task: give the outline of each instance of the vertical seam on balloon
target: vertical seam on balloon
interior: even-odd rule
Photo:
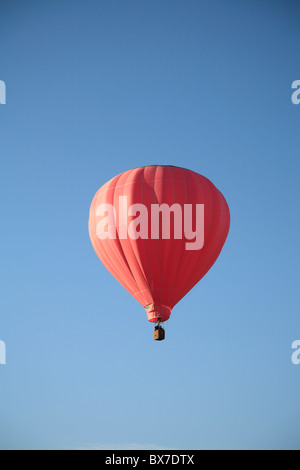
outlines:
[[[211,214],[215,213],[214,212],[214,201],[212,192],[212,188],[211,183],[207,180],[208,179],[203,177],[209,190],[210,200],[211,198],[211,205],[212,207]],[[197,266],[196,262],[190,270],[190,277],[192,278],[195,270]],[[188,290],[189,291],[180,298],[182,298],[190,292],[190,291],[202,278],[206,273],[205,271],[205,274]],[[184,292],[188,283],[188,279],[186,281],[182,287],[180,293]],[[210,238],[210,236],[212,228],[211,219],[210,221],[210,225],[208,234],[206,240]],[[207,263],[205,263],[206,267]],[[212,220],[212,215],[211,217]]]
[[[177,268],[176,275],[175,274],[173,285],[171,289],[169,294],[168,299],[167,305],[169,305],[170,298],[172,298],[172,296],[176,283],[178,275],[180,269],[181,261],[183,256],[184,250],[183,248],[184,244],[184,237],[182,240],[183,242],[181,246],[181,251]],[[186,203],[188,202],[187,191],[187,182],[185,176],[185,174],[182,168],[179,168],[182,173],[184,179],[185,189]]]
[[[172,179],[174,194],[174,205],[175,203],[175,186],[174,175],[172,171],[171,170]],[[171,292],[169,292],[168,301],[169,303],[169,298],[171,297],[174,287],[174,282],[173,285],[171,289]],[[175,215],[174,218],[174,234],[173,234],[175,237]],[[176,276],[177,278],[177,274],[176,272]],[[169,256],[169,253],[168,254]]]
[[[146,266],[146,277],[145,279],[149,289],[150,290],[149,286],[149,282],[147,278],[148,276],[149,271],[148,264],[148,258],[146,252],[146,247],[145,249],[146,244],[145,239],[141,239],[143,240],[143,250],[144,258]],[[141,197],[141,203],[144,204],[144,192],[145,174],[145,166],[143,169],[142,178]],[[148,216],[148,237],[149,235],[149,214]]]
[[[162,297],[163,281],[162,262],[162,256],[159,257],[159,256],[163,250],[162,251],[163,245],[163,235],[159,244],[160,246],[160,250],[157,250],[159,259],[159,268],[160,280],[159,299],[159,305],[161,305],[162,301]],[[163,182],[162,184],[162,188],[164,187],[165,175],[164,169],[162,166],[162,178]]]
[[[156,240],[156,245],[157,249],[156,249],[158,261],[158,267],[160,279],[160,289],[159,304],[161,304],[161,300],[162,284],[162,277],[161,266],[161,262],[159,256],[159,248],[158,250],[159,244],[159,240]],[[157,171],[159,167],[160,166],[156,166],[154,178],[154,192],[153,190],[154,196],[154,203],[155,201],[156,194],[155,190],[156,182],[157,184],[156,177]],[[163,175],[162,180],[164,183],[164,177]]]
[[[120,275],[119,271],[117,269],[114,264],[111,260],[106,248],[105,247],[105,246],[102,239],[99,238],[100,245],[101,245],[104,252],[110,263],[113,267],[119,274]],[[95,227],[96,225],[96,211],[94,211]],[[121,175],[119,175],[115,178],[118,178],[115,184],[117,184],[117,182]],[[111,181],[112,182],[114,179],[111,180]]]
[[[143,240],[143,244],[144,250],[143,252],[146,263],[146,273],[145,272],[144,267],[143,269],[141,268],[143,276],[145,280],[145,282],[149,289],[148,273],[148,259],[146,255],[145,244],[145,240],[144,238],[140,238]],[[145,174],[145,168],[143,168],[142,178],[141,193],[141,202],[143,205],[144,199],[144,192]],[[149,217],[148,219],[148,232],[149,230]],[[139,264],[140,264],[138,260],[137,260]]]
[[[163,284],[164,286],[165,274],[165,266],[167,266],[170,251],[171,239],[170,239],[168,244],[164,244],[164,240],[162,236],[161,242],[161,246],[163,246],[164,250],[166,245],[167,245],[167,252],[166,256],[165,265],[164,266],[161,262],[160,267],[160,276],[161,280],[160,287],[160,304],[162,304],[162,293],[164,289]],[[174,177],[172,171],[171,172],[171,176],[173,185],[174,193],[174,204],[175,202],[175,186]],[[163,176],[162,180],[164,181],[168,181],[169,175],[164,173],[165,169],[163,166]],[[169,172],[169,169],[165,170]],[[163,259],[164,257],[165,256],[160,257]],[[171,219],[170,217],[170,221],[171,223]]]
[[[151,275],[149,281],[149,289],[154,302],[156,299],[156,303],[159,303],[160,297],[156,298],[156,293],[160,291],[161,279],[160,266],[160,262],[158,250],[158,244],[159,240],[155,239],[152,239],[152,234],[150,231],[151,248],[154,241],[156,254],[152,258],[150,254],[149,258],[151,265]],[[153,190],[153,194],[152,198],[155,205],[156,203],[156,193],[155,190],[157,181],[163,181],[163,179],[158,180],[156,177],[159,165],[155,165],[153,180],[147,181],[153,183],[152,192]],[[156,278],[157,270],[160,278],[156,284]],[[151,207],[150,208],[150,217],[152,216]],[[150,197],[150,192],[149,195]]]
[[[129,235],[128,238],[132,252],[136,261],[138,268],[143,279],[146,285],[148,286],[148,283],[143,271],[143,270],[136,255],[132,245],[131,238]],[[133,276],[134,278],[136,283],[140,290],[141,290],[141,286],[138,283],[134,275]],[[123,191],[123,195],[124,197],[124,193]],[[140,168],[136,169],[139,170],[139,169]],[[126,186],[125,184],[124,188]]]
[[[99,239],[100,244],[105,254],[106,259],[110,260],[109,261],[110,266],[111,265],[121,280],[123,277],[120,273],[115,265],[116,264],[112,262],[111,259],[103,242],[103,240]],[[121,173],[117,178],[118,178],[115,183],[114,191],[117,184],[117,183],[122,175]],[[134,292],[125,281],[121,281],[128,286],[130,291]],[[96,211],[94,211],[94,216],[95,224],[96,226]],[[126,269],[126,266],[124,262],[124,269]],[[112,182],[114,179],[114,178],[110,181]]]
[[[117,228],[117,224],[116,227],[116,236],[117,234],[116,240],[119,244],[121,249],[122,256],[119,251],[113,248],[113,250],[115,254],[124,264],[127,268],[131,274],[134,281],[135,281],[134,277],[131,270],[126,258],[120,242],[119,235]],[[115,206],[114,201],[115,203],[115,196],[117,185],[118,184],[116,184],[113,191],[113,195],[112,199],[113,203],[113,206]]]
[[[107,254],[105,248],[103,251],[106,253],[99,255],[98,252],[99,250],[94,247],[96,253],[102,263],[107,270],[111,273],[113,277],[115,277],[117,281],[121,284],[123,283],[123,286],[132,294],[130,295],[134,295],[134,291],[133,290],[128,283],[123,280],[121,274],[115,266],[110,260],[109,256]],[[93,241],[92,239],[92,243],[94,246],[93,242],[95,238],[96,239],[95,235],[92,235]],[[101,258],[105,259],[105,263],[103,262]],[[121,281],[122,278],[122,283]]]
[[[211,190],[211,186],[209,185],[210,187],[211,195],[213,203],[212,204],[212,205],[215,210],[216,204],[216,200],[217,200],[220,212],[220,214],[222,214],[220,200],[219,195],[217,192],[216,194],[218,197],[214,199],[214,195],[213,195]],[[204,266],[212,266],[212,261],[215,257],[215,253],[218,251],[219,243],[216,248],[212,251],[212,253],[208,259]],[[215,227],[216,236],[216,240],[218,240],[219,236],[220,226],[221,226],[220,221],[220,217],[218,217],[218,225],[219,226]],[[211,232],[211,228],[210,226],[210,230]],[[214,213],[213,210],[212,213]]]
[[[167,251],[165,263],[162,277],[163,281],[164,283],[165,281],[165,277],[166,267],[168,266],[170,251],[171,241],[169,241],[169,242],[167,245]],[[175,184],[173,176],[173,173],[170,174],[172,174],[172,178],[174,190],[174,204],[175,202]],[[165,304],[168,305],[168,304],[165,298]],[[169,295],[170,297],[170,293],[169,291]],[[175,222],[175,217],[174,220]],[[171,289],[166,289],[169,290]]]
[[[226,222],[226,213],[229,209],[226,201],[224,197],[220,191],[216,188],[217,193],[218,197],[218,201],[220,210],[220,216],[218,220],[218,230],[216,240],[218,242],[215,249],[209,259],[209,263],[206,264],[207,270],[206,272],[208,272],[214,264],[222,250],[226,240],[228,234],[229,228],[227,232],[222,230],[222,227],[226,225],[222,222]],[[225,207],[226,211],[224,209]]]
[[[188,280],[192,277],[191,273],[193,272],[198,261],[193,262],[194,256],[192,259],[190,256],[190,258],[186,264],[185,268],[189,267],[188,272],[189,270],[189,276],[183,281],[185,281],[183,285],[182,283],[180,290],[179,289],[179,294],[177,297],[183,298],[185,295],[184,293],[186,289],[186,285],[188,284]],[[191,172],[191,176],[193,180],[194,181],[190,184],[194,184],[196,188],[196,193],[198,196],[198,181],[196,180],[194,172]],[[201,195],[203,192],[201,188],[201,190]]]
[[[134,274],[133,273],[128,261],[126,257],[119,237],[118,229],[118,227],[116,231],[120,248],[127,266],[138,289],[139,290],[141,290],[141,287],[137,281],[137,280]],[[134,251],[132,247],[131,241],[130,237],[127,237],[127,240],[129,240],[129,245],[130,243],[131,250],[135,258],[136,258]],[[125,182],[123,189],[122,195],[124,196],[125,186],[126,188],[126,184]],[[126,182],[132,173],[131,170],[128,174]],[[114,196],[115,198],[115,193]]]
[[[123,268],[128,271],[132,278],[134,284],[135,283],[136,285],[136,282],[132,272],[125,256],[122,248],[117,230],[116,231],[117,236],[116,241],[118,241],[121,248],[121,250],[123,254],[123,257],[120,253],[113,245],[112,248],[111,248],[118,260],[123,264]],[[114,206],[115,195],[117,184],[119,180],[124,174],[125,173],[121,174],[113,189],[113,194],[112,198],[113,204]],[[130,173],[130,172],[131,171],[127,172]]]
[[[221,227],[223,226],[223,220],[225,220],[225,213],[222,209],[223,201],[221,195],[221,193],[217,190],[217,197],[220,214],[220,215],[218,219],[218,224],[216,237],[216,241],[218,241],[217,245],[215,249],[210,257],[208,261],[210,261],[205,265],[212,267],[212,266],[216,260],[215,258],[217,252],[220,252],[219,249],[221,243],[220,243],[223,238],[221,231]],[[223,246],[225,242],[226,241],[224,241]],[[214,260],[213,262],[211,261]]]

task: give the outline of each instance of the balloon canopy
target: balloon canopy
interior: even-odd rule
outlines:
[[[230,212],[225,199],[221,193],[206,177],[187,169],[172,166],[152,165],[127,171],[117,176],[102,186],[96,194],[91,205],[89,223],[89,234],[95,251],[104,265],[110,272],[146,310],[150,322],[163,322],[169,319],[173,308],[203,277],[216,261],[222,249],[229,231],[230,221]]]

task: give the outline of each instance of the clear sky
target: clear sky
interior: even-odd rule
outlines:
[[[292,342],[300,339],[299,293],[299,155],[300,107],[291,103],[291,82],[299,79],[300,6],[298,1],[260,0],[68,0],[41,1],[0,0],[0,79],[7,83],[7,105],[0,105],[0,194],[1,216],[0,275],[0,339],[7,344],[7,365],[0,365],[0,449],[107,448],[199,449],[280,448],[300,449],[300,366],[291,364]],[[99,262],[88,237],[88,209],[95,193],[107,180],[128,169],[155,163],[183,166],[205,175],[220,189],[228,201],[232,219],[230,234],[219,260],[203,280],[176,307],[166,327],[166,342],[153,342],[153,329],[142,307],[123,289]]]

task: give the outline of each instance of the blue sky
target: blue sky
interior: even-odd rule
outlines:
[[[1,0],[0,77],[7,85],[7,104],[0,106],[1,155],[0,190],[1,219],[0,272],[0,339],[7,344],[7,364],[0,367],[0,449],[131,448],[223,449],[257,448],[300,448],[300,410],[299,401],[300,367],[291,364],[292,342],[300,339],[299,293],[299,141],[300,107],[291,103],[291,82],[300,79],[298,46],[300,5],[297,1],[180,0],[82,0],[42,2],[37,1]],[[232,213],[231,231],[219,260],[203,280],[177,305],[166,327],[166,342],[153,342],[153,329],[143,309],[114,279],[98,261],[89,240],[87,224],[90,204],[97,189],[112,177],[130,168],[155,163],[183,166],[205,175],[224,193]]]

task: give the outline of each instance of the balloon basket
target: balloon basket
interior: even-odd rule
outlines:
[[[157,341],[161,341],[165,339],[165,331],[163,327],[159,322],[155,327],[154,332],[154,340]]]

